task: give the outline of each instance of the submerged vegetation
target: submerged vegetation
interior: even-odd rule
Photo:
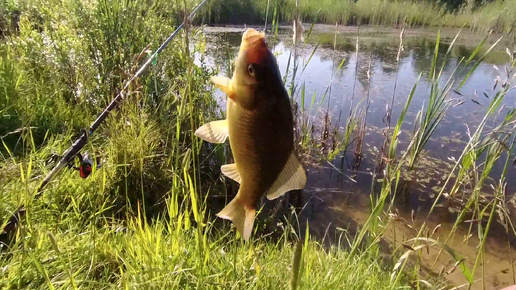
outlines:
[[[2,289],[126,288],[221,289],[448,289],[446,279],[454,272],[459,272],[466,286],[486,285],[486,246],[491,228],[501,224],[507,235],[515,238],[514,203],[506,189],[508,167],[513,166],[516,111],[504,105],[504,97],[514,87],[516,52],[507,48],[509,62],[482,101],[487,110],[479,123],[471,126],[460,154],[450,159],[442,182],[435,185],[435,198],[422,223],[411,222],[394,208],[419,183],[417,177],[431,159],[424,150],[449,109],[476,98],[461,93],[473,71],[490,51],[483,42],[456,65],[460,76],[442,80],[442,72],[455,45],[452,41],[443,58],[438,33],[429,74],[428,98],[411,124],[406,121],[419,80],[414,85],[399,114],[393,114],[396,92],[388,96],[383,128],[379,129],[384,146],[374,151],[376,164],[371,171],[372,179],[369,212],[358,229],[326,230],[322,237],[313,237],[310,223],[301,219],[303,204],[294,206],[296,191],[276,202],[264,202],[251,241],[245,244],[227,222],[213,217],[235,194],[235,184],[222,178],[219,167],[232,158],[227,146],[202,143],[193,133],[201,124],[220,118],[224,113],[215,99],[209,77],[218,73],[206,60],[206,39],[201,27],[188,25],[159,57],[149,71],[125,92],[125,100],[90,139],[86,149],[103,163],[85,180],[72,170],[64,170],[35,201],[34,192],[42,178],[55,164],[52,157],[63,152],[81,129],[87,127],[163,39],[181,23],[186,12],[197,4],[190,1],[156,1],[144,8],[138,1],[3,1],[1,25],[17,24],[14,30],[2,33],[0,68],[0,223],[3,227],[14,210],[25,203],[28,214],[16,232],[0,248],[0,285]],[[304,83],[297,82],[319,45],[310,47],[311,55],[297,55],[297,48],[309,44],[311,28],[305,36],[306,43],[296,43],[283,76],[290,91],[296,122],[296,146],[306,167],[314,170],[338,157],[354,156],[349,167],[356,175],[346,177],[354,181],[366,152],[365,134],[369,132],[369,85],[366,98],[360,100],[353,90],[349,110],[333,117],[329,112],[333,78],[344,65],[335,58],[339,35],[333,34],[333,76],[321,99],[307,94]],[[333,15],[336,5],[362,7],[364,1],[319,3],[300,1],[299,13],[312,22],[317,17],[327,22],[350,23],[352,17],[361,23],[394,25],[384,18]],[[233,2],[233,13],[213,1],[197,22],[223,21],[232,15],[250,15],[256,11],[257,22],[267,10],[267,1]],[[371,47],[362,47],[358,33],[355,42],[355,83],[364,63],[367,83],[371,81]],[[278,20],[289,20],[290,2],[269,1],[269,19],[274,19],[270,43],[277,41]],[[465,224],[469,225],[464,241],[474,240],[478,248],[473,255],[465,256],[448,244]],[[444,237],[439,235],[439,226],[431,226],[428,218],[441,208],[453,215],[452,229]],[[412,230],[403,240],[390,236],[388,229],[398,223]],[[460,15],[481,13],[493,5],[512,5],[510,1],[488,3],[465,12],[454,11]],[[436,23],[406,18],[407,14],[395,14],[408,25],[432,25]],[[404,37],[400,34],[394,72],[397,77]],[[414,2],[411,12],[427,5],[430,17],[437,6]],[[432,264],[421,257],[431,251],[439,251]],[[409,134],[409,144],[401,144],[401,134]],[[440,255],[449,255],[448,263],[438,263]],[[380,6],[372,12],[388,15]],[[400,13],[411,7],[400,3]],[[514,22],[502,25],[505,33]],[[503,171],[492,170],[501,162]],[[516,280],[513,268],[506,270]],[[228,74],[233,64],[227,61]]]

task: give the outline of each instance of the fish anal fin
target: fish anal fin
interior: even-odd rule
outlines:
[[[231,220],[245,241],[248,241],[253,229],[254,222],[256,210],[253,208],[245,204],[238,194],[223,210],[216,214],[220,218]]]
[[[231,81],[232,80],[228,78],[223,76],[213,76],[212,75],[211,80],[214,84],[216,86],[222,91],[231,97],[233,93],[232,88]]]
[[[302,165],[298,160],[293,150],[290,156],[282,171],[278,176],[276,180],[272,185],[266,192],[267,198],[270,200],[276,199],[285,193],[292,190],[302,189],[305,187],[307,179],[305,172]]]
[[[231,164],[221,165],[221,172],[227,177],[235,181],[240,184],[241,182],[241,178],[239,174],[235,163]]]
[[[204,140],[211,143],[224,143],[227,138],[229,134],[228,131],[228,127],[227,120],[219,120],[217,121],[213,121],[202,126],[195,131],[195,135]]]

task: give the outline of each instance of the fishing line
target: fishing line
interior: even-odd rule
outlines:
[[[82,130],[81,136],[75,140],[71,147],[67,149],[57,165],[47,174],[45,178],[39,186],[33,199],[35,200],[40,197],[45,187],[62,168],[69,165],[86,144],[89,138],[107,117],[111,111],[121,103],[125,98],[124,93],[135,79],[139,77],[152,63],[155,63],[158,56],[169,44],[177,35],[181,29],[183,29],[186,21],[191,21],[198,11],[209,0],[203,0],[191,13],[181,25],[179,25],[176,29],[159,47],[147,60],[141,67],[127,82],[123,88],[91,125],[88,133],[86,130]],[[24,205],[21,205],[11,217],[0,235],[0,241],[5,241],[8,234],[14,230],[21,219],[25,214],[26,210]]]

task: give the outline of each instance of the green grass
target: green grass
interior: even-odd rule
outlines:
[[[479,7],[472,11],[470,10],[465,10],[461,11],[455,15],[445,15],[443,23],[448,26],[460,26],[463,24],[472,29],[477,30],[489,31],[491,29],[494,31],[502,33],[514,33],[516,26],[516,1],[511,0],[509,1],[493,1]]]
[[[513,33],[516,28],[516,0],[499,0],[478,4],[474,7],[469,7],[467,1],[430,1],[408,0],[394,1],[372,0],[345,1],[335,0],[299,0],[299,13],[303,22],[312,22],[315,18],[318,23],[349,25],[375,25],[399,27],[403,25],[407,27],[432,26],[447,27],[464,27],[481,32],[487,32],[491,30],[502,33]],[[204,15],[204,19],[211,23],[234,24],[263,24],[267,14],[267,7],[269,7],[269,13],[267,19],[272,22],[270,16],[276,8],[280,22],[292,22],[295,9],[296,0],[261,0],[255,1],[233,0],[215,0],[210,3],[210,7]],[[452,6],[445,2],[455,2]]]
[[[22,11],[18,31],[9,30],[0,41],[0,137],[0,225],[4,226],[13,210],[25,203],[28,212],[9,247],[0,252],[0,288],[8,289],[342,289],[433,289],[446,278],[444,274],[431,278],[419,271],[422,266],[417,258],[426,247],[436,247],[452,256],[463,275],[470,281],[481,278],[487,236],[497,214],[507,214],[503,188],[513,149],[515,110],[502,117],[496,114],[510,86],[504,78],[491,93],[487,113],[470,138],[439,194],[448,197],[449,206],[457,210],[456,228],[469,216],[487,221],[478,225],[481,235],[477,255],[465,261],[443,241],[436,242],[423,234],[429,232],[424,223],[404,245],[393,244],[385,262],[381,258],[380,243],[393,214],[392,201],[396,199],[407,165],[417,164],[419,154],[439,122],[448,86],[441,87],[437,58],[433,63],[430,101],[416,124],[422,135],[416,135],[407,148],[401,148],[399,137],[416,87],[407,98],[400,117],[389,124],[380,158],[382,170],[374,175],[378,190],[371,193],[370,214],[356,234],[343,233],[331,247],[303,233],[295,219],[295,212],[287,213],[288,218],[258,219],[256,232],[251,242],[245,244],[227,222],[213,216],[231,197],[233,186],[222,181],[219,168],[231,158],[226,146],[202,143],[193,133],[202,123],[223,117],[223,113],[215,102],[209,77],[217,72],[203,65],[195,65],[192,54],[204,55],[205,41],[198,29],[189,26],[158,58],[158,62],[131,87],[124,102],[93,135],[85,149],[102,157],[104,165],[87,179],[80,179],[75,171],[65,170],[47,186],[40,199],[34,199],[34,192],[44,176],[52,167],[47,157],[67,149],[80,128],[87,127],[147,57],[146,46],[152,51],[182,21],[183,9],[198,4],[191,1],[154,1],[151,6],[141,6],[140,1],[75,1],[39,0],[35,1],[4,1],[3,9],[10,17],[16,9]],[[293,55],[284,79],[292,85],[291,95],[293,103],[302,102],[298,118],[298,142],[300,149],[315,162],[331,159],[354,143],[360,149],[366,129],[368,100],[353,100],[344,132],[330,129],[336,116],[329,116],[325,100],[332,97],[330,87],[317,104],[317,96],[305,96],[304,84],[297,84],[287,77],[302,74],[299,56]],[[393,25],[392,19],[412,15],[412,25],[425,25],[416,12],[425,4],[397,2],[387,6],[379,2],[360,1],[354,4],[339,2],[343,9],[359,9],[366,4],[377,8],[359,12],[371,23]],[[316,11],[323,21],[335,21],[326,5],[336,3],[329,1],[316,6],[311,2],[300,1],[300,14],[312,19]],[[290,17],[284,12],[292,3],[271,1],[269,19],[274,19],[273,31],[277,29],[278,20]],[[215,21],[217,7],[214,0],[197,22]],[[492,183],[488,177],[496,162],[504,162],[505,169]],[[321,155],[317,147],[323,137],[335,143]],[[465,62],[475,64],[481,50],[480,45]],[[253,17],[260,18],[268,3],[261,1]],[[483,185],[493,185],[494,194],[486,200]],[[235,13],[253,7],[231,2]],[[365,52],[373,47],[362,45],[358,36],[356,46]],[[511,220],[506,218],[507,232],[515,233]],[[339,39],[333,34],[331,43],[336,50]],[[494,129],[487,129],[486,122],[493,119]],[[473,12],[480,13],[495,2]],[[386,11],[383,19],[377,13],[382,9]],[[312,112],[323,108],[322,116]]]
[[[376,25],[396,27],[404,26],[409,27],[431,26],[446,27],[465,27],[475,31],[484,32],[493,31],[503,33],[513,33],[516,28],[516,0],[498,0],[477,4],[473,7],[468,6],[469,1],[431,1],[409,0],[392,1],[374,0],[343,1],[337,0],[303,0],[298,3],[300,17],[305,22],[312,22],[315,18],[318,23],[349,25]],[[225,24],[263,24],[266,18],[269,24],[276,21],[292,23],[296,0],[259,0],[255,1],[237,0],[212,0],[207,3],[207,7],[195,22],[200,23]],[[14,19],[18,17],[20,10],[28,14],[35,22],[37,29],[44,25],[45,19],[37,9],[32,8],[26,9],[16,1],[10,0],[3,0],[0,17],[0,29],[3,34],[9,34],[15,30]],[[160,17],[180,20],[180,15],[168,12],[160,11]],[[141,7],[142,11],[151,12],[161,4],[156,4],[147,9]],[[173,1],[172,6],[183,6],[182,1]],[[277,16],[271,18],[276,10]]]
[[[154,2],[150,8],[140,6],[139,2],[111,0],[94,2],[41,0],[36,2],[8,2],[6,8],[22,10],[18,32],[13,30],[1,40],[0,101],[2,146],[0,150],[0,224],[3,228],[13,210],[23,204],[28,212],[8,246],[0,254],[0,288],[5,289],[257,289],[291,289],[293,284],[300,289],[403,289],[402,283],[389,281],[389,270],[378,261],[376,254],[366,252],[351,255],[340,247],[324,247],[307,236],[301,252],[294,254],[292,229],[288,224],[277,240],[265,239],[258,233],[253,242],[243,243],[229,225],[211,214],[229,198],[220,179],[219,167],[229,158],[223,146],[202,145],[193,133],[202,123],[221,117],[221,113],[213,98],[209,77],[217,73],[204,66],[195,66],[191,54],[204,52],[204,39],[193,27],[181,34],[159,57],[157,63],[127,91],[124,102],[93,135],[85,149],[103,158],[103,166],[87,179],[81,179],[75,171],[64,170],[47,186],[39,199],[34,196],[38,184],[54,165],[47,159],[54,153],[61,154],[69,145],[80,128],[87,127],[145,59],[147,54],[137,58],[148,44],[151,51],[180,23],[184,2]]]
[[[92,224],[81,227],[73,226],[64,231],[45,229],[35,229],[26,235],[24,244],[8,258],[3,258],[2,264],[7,266],[3,271],[0,283],[3,289],[63,289],[67,288],[106,289],[281,289],[290,289],[294,248],[288,243],[281,241],[277,244],[260,241],[246,243],[217,234],[209,237],[205,247],[200,245],[195,227],[158,221],[152,225],[146,225],[131,219],[126,227],[104,224],[103,228]],[[298,289],[333,289],[343,287],[347,289],[389,289],[388,272],[383,270],[374,259],[365,255],[352,255],[336,248],[326,249],[311,241],[303,248],[302,269],[298,281]]]

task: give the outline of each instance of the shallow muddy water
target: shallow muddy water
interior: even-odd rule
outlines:
[[[308,183],[303,194],[301,221],[308,220],[312,234],[322,239],[336,237],[341,229],[352,229],[364,223],[369,213],[369,197],[378,149],[383,145],[386,109],[394,94],[394,106],[390,124],[394,126],[409,94],[421,73],[421,77],[416,90],[400,136],[399,150],[407,148],[417,112],[427,103],[430,93],[429,75],[435,46],[436,30],[407,30],[403,40],[404,48],[400,55],[399,67],[396,73],[400,30],[364,28],[360,30],[358,60],[356,50],[357,27],[340,27],[337,36],[336,50],[333,49],[334,26],[316,26],[306,43],[297,48],[299,68],[294,83],[296,87],[295,100],[301,105],[301,86],[305,91],[304,109],[309,112],[313,95],[315,101],[310,114],[316,119],[322,119],[325,111],[330,111],[332,126],[345,128],[350,109],[360,104],[364,108],[365,100],[369,94],[370,104],[367,114],[362,163],[354,167],[354,149],[339,154],[332,162],[308,169]],[[510,61],[504,47],[514,47],[510,41],[501,41],[498,48],[492,51],[477,68],[459,93],[451,91],[448,97],[453,103],[426,146],[415,176],[403,182],[406,196],[395,204],[400,216],[417,229],[425,218],[437,192],[453,166],[449,158],[458,158],[468,140],[468,130],[473,131],[481,121],[492,96],[494,81],[498,75],[503,78],[504,66]],[[486,289],[497,289],[514,283],[511,266],[514,249],[507,246],[509,239],[501,226],[493,226],[486,247]],[[205,61],[212,66],[218,67],[223,75],[230,75],[227,63],[237,55],[243,29],[239,27],[206,27],[204,31],[207,41]],[[269,45],[277,56],[279,67],[283,76],[293,66],[294,52],[292,41],[292,32],[289,27],[281,30],[275,43],[273,35],[268,36]],[[471,35],[466,32],[458,38],[443,72],[443,84],[453,72],[461,57],[468,58],[484,35]],[[447,244],[466,256],[466,263],[471,266],[476,256],[478,241],[475,227],[469,231],[469,224],[463,224]],[[452,209],[440,208],[432,216],[427,224],[430,229],[442,223],[441,228],[434,238],[447,239],[455,217]],[[394,223],[389,225],[384,238],[392,244],[402,242],[415,236],[415,232],[405,225]],[[438,255],[438,250],[429,251],[421,258],[425,267],[436,272],[451,259],[445,254]],[[457,31],[450,30],[441,32],[440,58],[444,55]],[[516,168],[510,167],[508,174],[507,195],[512,195],[516,187]],[[500,116],[504,116],[508,109],[516,107],[516,91],[511,91],[505,98],[505,105]],[[458,270],[447,276],[456,286],[466,282]],[[491,177],[497,181],[503,169],[503,160],[491,171]],[[468,72],[472,64],[454,77],[456,88]],[[481,54],[496,40],[497,36],[491,36],[485,44]],[[225,96],[218,90],[217,95],[223,108],[225,104]],[[292,73],[287,76],[287,89],[292,87]],[[482,289],[482,283],[475,283],[472,289]],[[309,26],[305,25],[305,39]],[[472,238],[464,239],[472,233]],[[436,267],[432,266],[437,258]]]

